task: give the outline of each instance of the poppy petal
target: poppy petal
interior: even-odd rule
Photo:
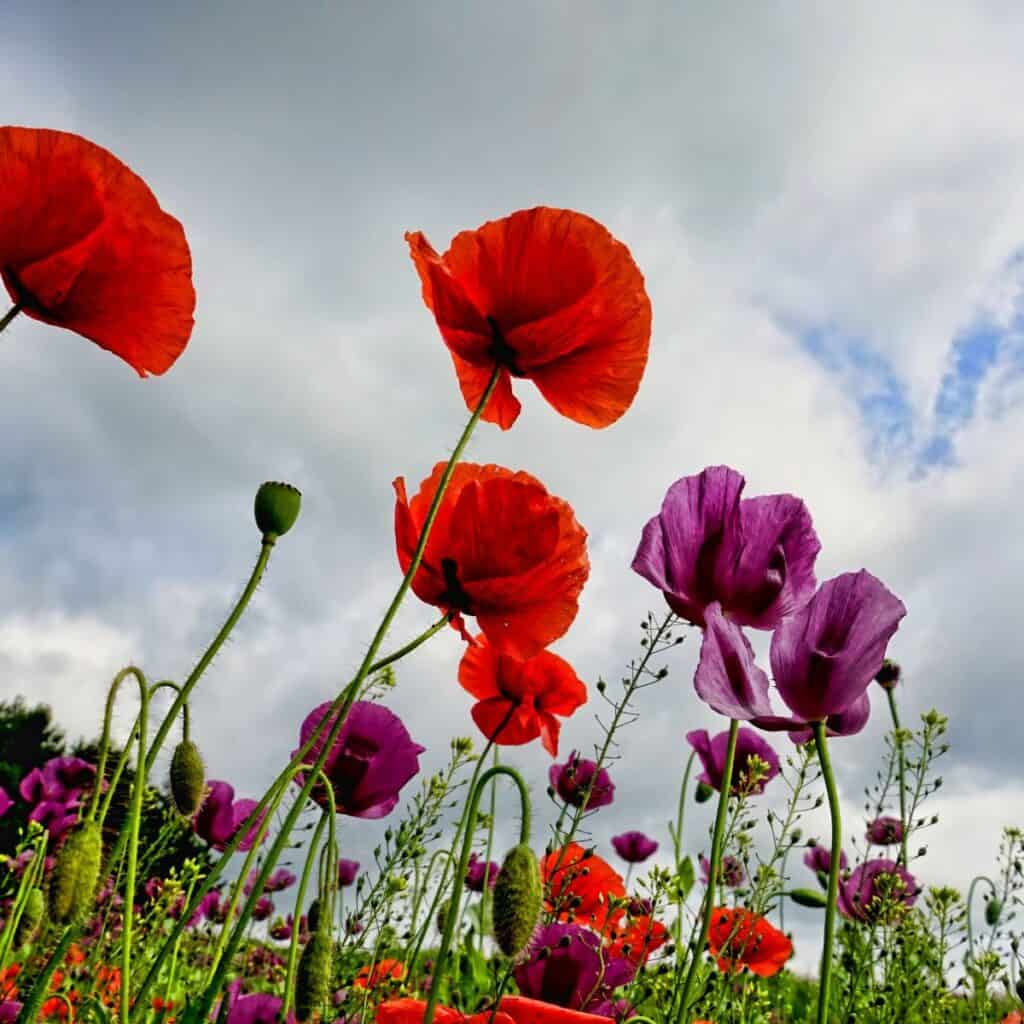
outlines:
[[[481,413],[481,419],[496,424],[503,430],[508,430],[516,422],[521,410],[521,404],[512,391],[510,374],[503,369],[490,399]],[[459,385],[468,409],[474,410],[479,406],[493,371],[493,366],[481,367],[464,360],[453,351],[451,354]]]
[[[515,705],[505,698],[494,698],[477,703],[472,709],[471,713],[475,723],[486,737],[499,745],[523,745],[540,736],[541,727],[537,714],[532,708],[524,705]]]

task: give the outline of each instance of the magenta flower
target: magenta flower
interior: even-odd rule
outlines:
[[[472,853],[468,862],[465,880],[465,886],[470,891],[479,893],[483,892],[485,887],[493,889],[501,866],[495,862],[484,862],[476,853]]]
[[[36,804],[46,801],[55,801],[62,795],[54,790],[52,784],[48,782],[41,768],[34,768],[23,777],[19,784],[19,793],[22,799],[31,804]]]
[[[14,803],[14,802],[9,796],[4,787],[0,786],[0,817],[4,816]]]
[[[725,854],[719,866],[718,883],[730,888],[738,888],[746,882],[746,874],[742,862],[734,856]],[[699,859],[701,868],[703,884],[707,885],[710,878],[710,861],[702,854]]]
[[[283,891],[288,888],[296,882],[296,876],[285,868],[277,868],[268,876],[262,891],[268,893]],[[246,880],[243,890],[246,894],[250,894],[256,884],[259,874],[259,870],[254,868]]]
[[[275,908],[271,899],[266,896],[262,896],[257,901],[253,908],[252,917],[255,921],[262,921],[268,919],[273,913]]]
[[[831,867],[831,851],[818,843],[808,848],[803,859],[804,864],[813,871],[820,874],[829,874]],[[840,851],[840,870],[845,871],[848,866],[848,859],[845,851]]]
[[[14,1024],[21,1010],[23,1005],[20,1001],[14,1000],[5,1000],[0,1003],[0,1024]]]
[[[628,831],[612,838],[611,842],[617,854],[628,863],[640,863],[645,861],[656,852],[659,846],[658,842],[639,831]]]
[[[29,820],[37,822],[48,830],[52,839],[57,840],[73,827],[77,823],[79,804],[75,801],[67,805],[63,801],[45,800],[36,805],[29,814]]]
[[[234,800],[234,789],[229,783],[210,779],[207,796],[194,817],[193,826],[195,833],[219,851],[223,851],[258,804],[256,800],[249,799]],[[237,853],[251,849],[265,818],[265,813],[252,826],[237,848]]]
[[[668,489],[659,514],[647,523],[631,567],[664,593],[669,606],[681,617],[698,626],[704,626],[706,608],[716,601],[735,622],[769,630],[808,601],[815,588],[814,563],[821,546],[803,501],[787,493],[741,500],[745,479],[730,467],[718,466],[679,480]]]
[[[858,700],[841,712],[827,716],[826,721],[826,732],[828,736],[848,736],[857,734],[865,727],[870,717],[871,708],[869,695],[866,691]],[[795,744],[802,744],[813,740],[813,731],[808,725],[800,728],[789,728],[789,737]],[[757,719],[754,723],[763,728],[770,728],[769,721],[764,719]]]
[[[750,776],[751,759],[756,757],[768,765],[768,769],[748,791],[751,795],[762,793],[766,784],[780,772],[779,758],[765,739],[752,729],[741,727],[738,731],[733,775],[731,782],[731,792],[737,793],[737,780],[744,775]],[[697,780],[720,792],[722,788],[728,742],[728,731],[724,731],[711,738],[706,730],[695,730],[686,734],[686,738],[701,760],[704,770]]]
[[[702,638],[699,662],[694,678],[694,685],[698,696],[717,712],[733,719],[747,720],[772,715],[772,709],[768,694],[769,682],[767,675],[756,665],[753,650],[741,627],[727,618],[718,602],[713,602],[705,608],[705,628]]]
[[[331,783],[337,812],[363,818],[380,818],[391,812],[398,803],[400,790],[420,771],[418,757],[426,749],[413,741],[398,716],[383,706],[365,701],[358,701],[353,704],[324,765],[324,771]],[[301,725],[300,742],[304,746],[330,710],[330,703],[323,703],[313,710]],[[318,783],[311,792],[314,798],[325,810],[329,805],[322,785]],[[321,736],[308,755],[310,761],[317,759],[324,746],[325,736]],[[302,783],[301,775],[296,781]]]
[[[596,762],[578,757],[578,752],[573,750],[565,764],[553,764],[549,769],[549,782],[563,802],[576,807],[582,807],[586,799],[586,809],[592,810],[611,804],[613,800],[615,787],[605,769],[598,770]],[[589,798],[586,794],[590,787]]]
[[[579,925],[555,923],[539,928],[532,941],[528,958],[514,969],[514,977],[522,995],[567,1008],[588,1012],[611,999],[613,990],[632,981],[636,968],[629,960],[602,952],[602,943],[599,935]]]
[[[866,838],[869,844],[884,846],[902,843],[904,830],[902,821],[898,818],[887,816],[881,816],[870,822],[867,827]]]
[[[238,995],[230,1002],[225,1024],[279,1024],[281,1007],[283,1002],[281,998],[267,993],[255,993],[247,995]],[[294,1013],[288,1013],[288,1024],[294,1024],[295,1018]]]
[[[76,798],[86,788],[92,786],[96,773],[95,766],[80,758],[72,756],[52,758],[43,765],[43,775],[48,785],[55,791],[62,793],[65,799]]]
[[[350,886],[354,883],[360,866],[360,862],[344,858],[339,858],[338,863],[338,885],[343,888]]]
[[[885,912],[898,902],[911,907],[916,900],[919,890],[915,879],[907,870],[893,861],[880,858],[863,863],[840,883],[837,905],[839,912],[849,919],[865,923],[870,923],[883,919]]]

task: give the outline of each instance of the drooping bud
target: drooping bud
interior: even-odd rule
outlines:
[[[496,879],[492,897],[493,931],[497,945],[506,956],[515,956],[526,947],[533,935],[540,915],[542,900],[542,884],[537,859],[527,844],[520,844],[512,848],[506,856]]]
[[[265,482],[259,488],[255,497],[254,507],[255,521],[265,539],[274,540],[290,531],[297,519],[301,505],[301,492],[290,484],[278,482]]]
[[[445,930],[447,919],[450,909],[450,900],[444,900],[438,908],[435,920],[435,925],[438,932],[443,934]]]
[[[190,740],[183,740],[176,746],[172,755],[170,767],[170,789],[174,805],[181,815],[189,819],[198,811],[203,799],[205,788],[205,769],[202,757],[196,744]]]
[[[801,906],[812,908],[824,908],[827,904],[827,898],[825,894],[821,892],[802,888],[789,891],[788,895],[796,903]]]
[[[995,927],[1001,917],[1003,906],[1003,902],[999,899],[994,897],[986,903],[984,914],[986,922],[990,927]]]
[[[102,852],[102,840],[100,826],[92,820],[81,823],[71,831],[57,856],[50,882],[49,895],[49,916],[57,924],[66,925],[77,921],[84,917],[91,907],[98,882]]]
[[[319,898],[315,898],[310,904],[307,911],[307,922],[309,930],[312,932],[318,931],[321,911],[321,903]]]
[[[17,948],[32,941],[39,929],[44,913],[44,896],[42,891],[39,887],[34,887],[28,892],[15,937],[15,947]]]
[[[714,793],[714,789],[705,782],[698,782],[695,793],[695,798],[697,803],[703,803],[710,799]]]
[[[332,961],[333,945],[329,928],[316,929],[303,951],[296,970],[295,1014],[298,1021],[307,1021],[325,1006],[330,992],[330,986],[333,965]]]
[[[899,665],[895,662],[889,659],[885,659],[881,667],[875,677],[875,681],[886,690],[890,690],[894,689],[900,680],[901,670]]]

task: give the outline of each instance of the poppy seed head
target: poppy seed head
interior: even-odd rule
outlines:
[[[285,534],[293,527],[299,515],[301,504],[301,492],[290,484],[279,482],[265,482],[259,488],[255,496],[254,511],[257,526],[266,540],[272,541]]]

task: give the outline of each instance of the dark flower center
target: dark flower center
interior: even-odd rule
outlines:
[[[441,567],[446,589],[441,596],[441,601],[451,608],[463,613],[473,615],[472,600],[463,587],[458,577],[458,567],[456,561],[450,558],[442,558]]]
[[[508,344],[495,319],[489,316],[487,320],[491,330],[491,344],[488,352],[498,363],[506,367],[513,376],[520,377],[524,376],[523,372],[518,366],[516,361],[518,357],[516,350]]]

